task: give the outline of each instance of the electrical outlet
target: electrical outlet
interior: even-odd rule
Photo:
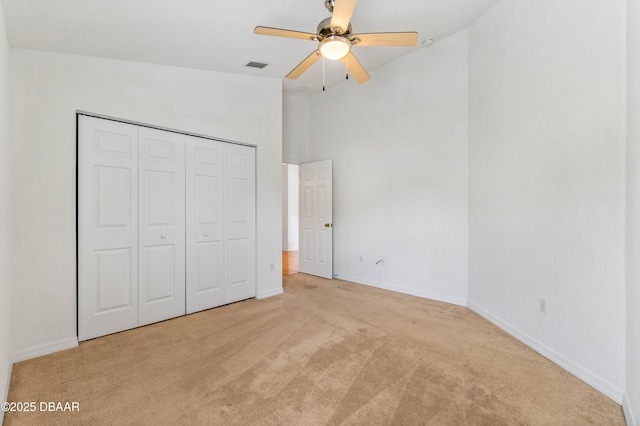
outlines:
[[[543,298],[539,298],[539,311],[542,313],[546,314],[547,312],[547,300]]]
[[[271,262],[270,265],[270,271],[274,271],[274,262]]]
[[[363,256],[361,255],[360,254],[359,259],[360,263],[363,263]]]

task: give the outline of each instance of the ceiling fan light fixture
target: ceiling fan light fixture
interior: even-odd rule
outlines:
[[[415,47],[420,39],[416,31],[404,32],[354,33],[350,22],[355,7],[358,0],[324,0],[326,8],[331,12],[331,16],[322,20],[318,25],[316,33],[312,33],[268,27],[258,26],[254,28],[254,34],[309,40],[318,42],[317,48],[284,77],[290,80],[297,79],[322,57],[324,77],[325,59],[342,61],[349,75],[353,76],[358,84],[364,83],[370,80],[370,76],[351,50],[354,45],[361,47],[372,46],[382,46]]]
[[[351,48],[351,42],[347,38],[338,36],[329,36],[324,39],[320,42],[319,49],[323,57],[330,60],[337,60],[341,59],[348,54]]]

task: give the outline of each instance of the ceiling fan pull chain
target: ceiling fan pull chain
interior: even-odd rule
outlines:
[[[323,71],[322,70],[323,86],[323,93],[325,90],[325,59],[323,55],[322,59]]]
[[[348,65],[348,59],[349,61],[348,55],[346,58],[345,56],[345,60],[346,76],[346,80],[350,79],[349,78]]]

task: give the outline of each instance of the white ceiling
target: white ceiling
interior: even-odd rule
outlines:
[[[4,10],[9,41],[13,47],[195,68],[238,74],[282,78],[317,47],[312,41],[253,35],[253,28],[259,25],[314,33],[319,22],[330,15],[324,5],[324,0],[18,0],[1,0]],[[353,51],[368,71],[416,49],[425,48],[421,42],[432,37],[436,41],[463,29],[499,0],[359,0],[351,21],[354,33],[402,31],[418,31],[420,36],[419,46],[414,48],[398,47],[354,47]],[[322,88],[322,60],[297,80],[285,80],[284,88],[290,93],[309,94]],[[340,82],[346,75],[341,61],[326,61],[327,87]],[[248,61],[262,61],[271,64],[262,70],[244,67]]]

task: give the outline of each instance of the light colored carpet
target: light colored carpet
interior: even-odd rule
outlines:
[[[263,300],[250,300],[86,342],[70,350],[15,364],[11,381],[9,401],[79,402],[81,411],[68,413],[6,413],[5,425],[102,424],[207,424],[314,425],[318,424],[371,425],[625,425],[620,406],[467,309],[460,307],[335,280],[330,281],[299,274],[285,278],[285,294]]]

